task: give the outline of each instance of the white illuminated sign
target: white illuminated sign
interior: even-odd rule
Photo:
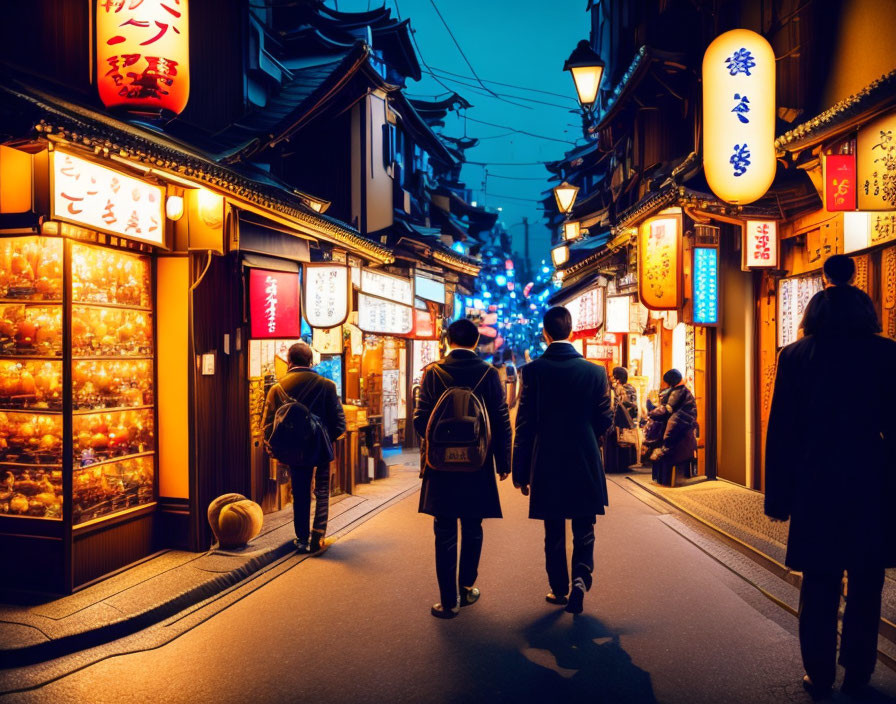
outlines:
[[[744,227],[743,259],[745,268],[776,268],[778,264],[778,245],[777,222],[766,220],[748,220]]]
[[[342,324],[347,319],[349,312],[349,269],[343,264],[315,264],[304,264],[304,281],[303,290],[305,319],[312,328],[331,328]]]
[[[403,335],[411,333],[413,329],[413,307],[404,305],[361,293],[358,294],[358,326],[363,332],[386,334]]]
[[[570,312],[572,319],[572,332],[581,332],[587,330],[597,330],[603,322],[603,288],[596,287],[574,298],[564,305]]]
[[[360,290],[365,293],[409,306],[413,306],[414,302],[413,284],[409,279],[364,268],[361,272],[361,281]]]
[[[164,189],[74,155],[55,150],[50,153],[52,185],[52,218],[65,221],[96,230],[160,246],[164,245]]]
[[[445,305],[446,293],[444,283],[433,279],[416,275],[414,284],[416,297],[432,301],[441,305]]]
[[[629,296],[608,296],[607,301],[606,320],[605,331],[612,333],[629,333],[631,324],[630,314],[632,298]]]

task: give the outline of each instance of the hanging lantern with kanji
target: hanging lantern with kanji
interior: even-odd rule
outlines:
[[[97,84],[100,98],[106,107],[146,115],[177,115],[185,108],[189,95],[189,49],[188,0],[96,0],[96,24]]]

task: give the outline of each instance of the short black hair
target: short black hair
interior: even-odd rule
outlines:
[[[544,315],[543,322],[544,331],[549,335],[552,340],[564,340],[568,339],[572,331],[572,320],[571,315],[568,309],[562,306],[554,306],[547,310]]]
[[[468,348],[472,348],[476,346],[479,338],[479,332],[477,327],[473,322],[466,318],[462,318],[453,322],[448,326],[447,335],[449,344],[453,346]]]
[[[313,355],[311,347],[306,343],[301,341],[291,345],[288,351],[287,356],[290,366],[307,367],[311,366]]]
[[[612,372],[612,376],[621,383],[623,384],[627,383],[628,379],[628,372],[624,367],[618,366],[613,368]]]
[[[835,254],[826,259],[823,266],[824,275],[831,284],[836,286],[849,284],[855,275],[856,271],[856,267],[852,258],[844,254]]]

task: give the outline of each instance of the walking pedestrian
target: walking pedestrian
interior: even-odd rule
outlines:
[[[671,485],[674,470],[680,470],[689,474],[691,463],[695,455],[697,444],[695,431],[697,420],[696,400],[691,391],[684,385],[681,373],[676,369],[670,369],[663,375],[663,380],[669,387],[660,393],[660,405],[651,411],[649,415],[651,419],[664,424],[662,441],[649,457],[653,461],[652,476],[654,481],[662,485]]]
[[[468,319],[460,319],[450,324],[447,330],[449,352],[444,359],[427,367],[422,378],[419,398],[413,416],[414,427],[426,444],[419,512],[434,516],[436,572],[441,601],[431,607],[432,616],[451,619],[458,614],[461,606],[472,605],[480,598],[480,590],[475,586],[483,543],[482,519],[501,518],[502,514],[495,475],[504,480],[509,475],[512,431],[503,385],[496,369],[478,357],[475,351],[479,337],[477,326]],[[449,463],[444,464],[434,459],[433,445],[442,440],[438,435],[441,426],[427,430],[436,421],[444,421],[445,436],[462,435],[465,428],[474,433],[488,433],[490,437],[483,461],[467,471],[453,471]],[[484,411],[483,422],[473,421],[473,416],[448,418],[440,415],[445,407],[454,405],[454,399],[443,395],[450,389],[469,389],[482,406],[467,397],[469,404]],[[460,522],[460,555],[458,564],[458,522]],[[471,437],[472,442],[478,442],[482,437]]]
[[[611,371],[613,394],[613,423],[608,431],[604,445],[604,464],[607,472],[626,472],[637,460],[638,406],[637,391],[633,385],[628,383],[628,373],[625,368],[617,366]],[[620,435],[630,436],[621,442]]]
[[[297,342],[290,347],[287,354],[288,371],[268,392],[263,413],[263,424],[265,439],[270,437],[278,408],[292,399],[300,402],[321,421],[331,443],[338,439],[345,431],[346,423],[343,409],[334,382],[321,376],[311,369],[312,349],[306,342]],[[292,484],[294,525],[296,536],[293,542],[298,552],[316,555],[322,554],[329,546],[325,538],[327,524],[330,485],[329,462],[322,462],[316,466],[290,465],[289,470]],[[312,529],[309,536],[309,521],[312,479],[314,484],[315,509]]]
[[[606,370],[584,359],[569,342],[572,326],[571,315],[565,307],[555,305],[544,314],[543,333],[548,346],[540,357],[520,368],[522,387],[517,416],[513,458],[513,482],[525,496],[530,496],[529,518],[544,521],[546,568],[550,590],[545,599],[551,604],[566,605],[566,611],[575,614],[582,613],[584,596],[592,584],[595,516],[604,514],[608,501],[607,485],[600,453],[600,440],[612,423],[612,415]],[[572,590],[566,554],[566,520],[571,520],[573,541],[572,566]]]
[[[803,318],[803,338],[783,348],[779,354],[766,440],[765,513],[775,520],[790,520],[786,566],[803,573],[799,614],[799,639],[805,672],[803,685],[814,697],[829,695],[836,678],[838,615],[844,571],[848,584],[838,663],[846,669],[841,691],[859,695],[865,694],[877,660],[877,640],[885,568],[896,566],[896,516],[891,509],[896,498],[896,411],[892,374],[896,366],[896,343],[876,334],[881,329],[868,295],[838,277],[839,282],[814,295]],[[850,360],[882,374],[879,383],[867,383],[857,390],[849,366]]]

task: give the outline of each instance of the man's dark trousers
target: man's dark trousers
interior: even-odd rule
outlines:
[[[309,544],[309,520],[311,496],[311,483],[313,477],[314,481],[315,511],[313,521],[313,532],[318,541],[325,536],[327,527],[330,486],[329,465],[325,465],[318,467],[290,467],[290,472],[292,484],[295,533],[300,543]]]
[[[799,629],[801,652],[806,672],[815,684],[821,687],[832,686],[836,673],[837,626],[843,570],[808,570],[804,571],[800,596]],[[839,661],[850,678],[863,682],[870,678],[877,660],[877,645],[881,608],[881,597],[884,580],[884,568],[847,569],[848,585],[841,640]]]
[[[436,570],[440,593],[440,603],[447,608],[453,608],[458,598],[458,587],[472,587],[476,581],[483,542],[482,518],[464,518],[437,516],[434,519]],[[461,538],[460,561],[458,566],[458,519],[461,525]]]
[[[549,585],[553,594],[557,596],[567,596],[570,588],[570,574],[567,565],[566,540],[566,521],[562,519],[544,520],[545,530],[545,554]],[[572,519],[573,550],[572,555],[572,581],[581,578],[587,591],[591,588],[594,564],[593,553],[595,516]]]

